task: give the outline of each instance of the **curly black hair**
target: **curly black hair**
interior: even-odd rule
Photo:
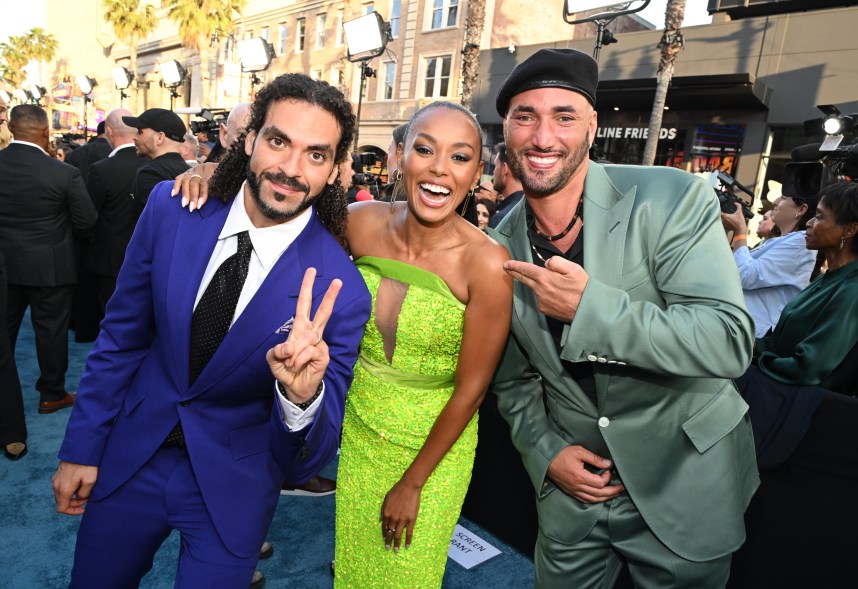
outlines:
[[[319,107],[333,115],[338,123],[341,134],[335,153],[335,165],[342,163],[349,153],[354,136],[356,121],[351,105],[340,91],[323,81],[314,80],[305,74],[290,73],[279,76],[259,90],[251,107],[247,129],[225,153],[209,182],[209,193],[225,201],[232,199],[238,192],[247,177],[250,158],[245,152],[245,138],[250,131],[260,132],[269,109],[273,103],[283,100],[301,101]],[[344,190],[337,179],[333,185],[327,185],[314,204],[321,223],[343,244],[348,204]]]

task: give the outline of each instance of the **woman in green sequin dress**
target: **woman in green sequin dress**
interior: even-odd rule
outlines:
[[[352,386],[347,399],[337,483],[335,587],[364,589],[441,587],[449,544],[470,480],[477,435],[476,413],[502,352],[508,333],[511,311],[512,282],[501,266],[508,256],[504,249],[460,216],[458,210],[475,204],[464,202],[479,180],[482,169],[480,128],[471,112],[452,103],[432,103],[415,114],[397,151],[406,201],[393,204],[370,202],[351,205],[347,230],[348,245],[373,297],[373,311],[364,336]]]

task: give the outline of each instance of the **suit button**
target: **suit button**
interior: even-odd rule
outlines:
[[[610,424],[610,420],[606,417],[600,417],[598,421],[598,425],[603,428],[606,428]]]
[[[596,356],[591,354],[587,356],[587,360],[593,362],[597,360],[597,358]]]
[[[191,402],[192,401],[184,401],[179,404],[183,407],[187,407],[190,406]]]

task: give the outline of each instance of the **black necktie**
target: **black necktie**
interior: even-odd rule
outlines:
[[[253,248],[247,230],[238,234],[238,251],[223,262],[218,268],[200,299],[192,316],[189,384],[192,385],[212,357],[229,330],[242,289],[247,276],[250,258]],[[184,447],[185,443],[182,425],[178,422],[161,445],[165,448]]]
[[[192,317],[190,352],[190,368],[189,379],[191,386],[212,357],[229,330],[242,289],[247,276],[250,258],[253,248],[248,232],[244,231],[238,234],[238,251],[223,262],[218,268],[199,301]]]

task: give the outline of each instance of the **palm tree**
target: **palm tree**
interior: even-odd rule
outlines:
[[[20,87],[24,80],[26,73],[24,69],[31,60],[27,53],[26,39],[25,35],[9,36],[7,43],[0,43],[0,62],[0,77],[12,87]]]
[[[44,86],[51,86],[47,82],[44,75],[44,67],[46,63],[52,61],[56,55],[58,50],[59,44],[56,38],[51,34],[46,33],[44,29],[39,27],[34,27],[24,36],[27,40],[28,50],[28,56],[32,59],[38,60],[39,64],[39,74],[40,84]]]
[[[643,156],[643,165],[653,165],[659,136],[667,93],[674,71],[676,56],[684,47],[684,40],[680,28],[684,15],[686,0],[669,0],[666,7],[664,32],[658,46],[661,51],[661,56],[657,74],[657,86],[649,124],[648,134]]]
[[[468,108],[471,108],[478,71],[481,38],[485,20],[485,0],[469,0],[465,26],[465,44],[462,52],[463,56],[462,67],[462,104]]]
[[[203,103],[215,107],[214,85],[210,74],[210,39],[214,33],[228,34],[233,32],[233,13],[240,13],[245,4],[245,0],[162,0],[162,5],[167,8],[169,17],[177,24],[183,46],[199,52]]]
[[[153,5],[146,4],[141,7],[141,0],[104,0],[105,11],[104,15],[105,21],[111,25],[117,38],[128,44],[130,51],[130,71],[138,78],[137,65],[137,57],[139,42],[154,30],[157,24],[157,19]],[[131,102],[134,113],[138,112],[139,107],[138,102],[137,89],[136,85],[128,88],[132,91]]]

